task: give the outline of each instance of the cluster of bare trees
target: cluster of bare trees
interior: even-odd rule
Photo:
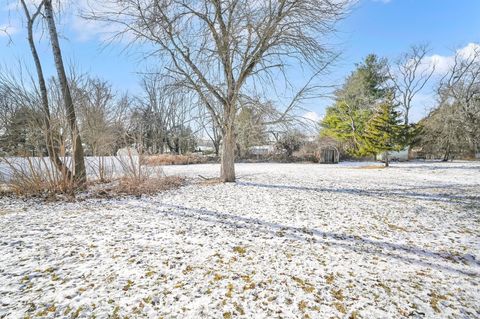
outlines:
[[[157,73],[143,76],[142,81],[142,95],[135,99],[136,106],[132,115],[131,132],[137,137],[139,145],[144,152],[155,154],[159,153],[161,154],[167,151],[174,154],[182,154],[193,151],[196,145],[195,136],[197,130],[196,119],[199,116],[195,114],[197,107],[197,103],[191,93],[181,86],[176,85],[167,78]]]
[[[129,42],[128,49],[139,47],[147,51],[146,56],[159,66],[158,71],[145,74],[141,79],[141,92],[135,96],[116,93],[111,84],[95,77],[66,70],[64,63],[55,20],[60,2],[49,0],[33,1],[19,0],[27,30],[27,38],[35,68],[35,76],[2,72],[0,79],[0,100],[2,149],[8,153],[35,152],[48,155],[56,168],[71,180],[81,184],[86,178],[84,155],[102,156],[114,154],[121,147],[135,147],[142,153],[185,153],[195,150],[198,136],[209,137],[217,155],[221,158],[221,179],[226,182],[235,180],[234,160],[236,156],[245,154],[251,146],[268,142],[267,132],[288,126],[292,121],[291,112],[314,91],[313,78],[320,75],[336,56],[325,44],[325,40],[348,9],[350,0],[201,0],[125,0],[91,1],[90,10],[82,13],[83,18],[116,25],[113,39],[122,38]],[[438,86],[439,105],[423,122],[423,132],[420,140],[447,153],[459,146],[473,154],[478,152],[479,126],[479,50],[468,56],[457,54],[454,65]],[[405,128],[411,126],[412,101],[426,86],[435,72],[435,65],[426,65],[427,45],[414,46],[391,65],[380,61],[379,79],[370,79],[372,83],[387,83],[388,87],[371,89],[377,93],[393,92],[393,98],[402,110]],[[274,101],[271,94],[281,86],[290,87],[285,71],[290,65],[303,66],[315,75],[294,96],[289,103]],[[57,76],[46,80],[34,35],[41,27],[46,29]],[[348,93],[362,100],[353,82]],[[408,143],[414,143],[413,128],[406,138]],[[66,155],[72,156],[71,166],[61,159]],[[437,121],[450,115],[452,120]],[[447,125],[448,129],[439,129],[439,125]]]
[[[466,49],[456,51],[446,72],[440,75],[440,79],[432,85],[436,88],[436,103],[428,115],[423,119],[419,123],[411,133],[409,144],[419,145],[427,155],[445,160],[458,156],[469,158],[474,158],[479,151],[480,131],[480,46],[472,45]],[[427,62],[428,47],[424,45],[412,47],[410,51],[402,55],[390,70],[390,74],[394,84],[397,100],[402,109],[405,125],[410,126],[409,117],[412,106],[412,101],[419,92],[423,90],[436,71],[436,66],[432,61]]]
[[[456,52],[451,66],[438,85],[438,106],[422,121],[423,129],[421,136],[421,143],[429,153],[442,156],[444,160],[460,155],[464,157],[474,158],[479,153],[480,133],[480,46],[473,46],[472,50],[464,51],[460,50]]]
[[[201,131],[210,137],[217,153],[221,158],[221,179],[226,182],[235,181],[234,161],[235,155],[264,140],[267,126],[289,121],[288,115],[309,90],[304,86],[286,107],[276,108],[267,97],[284,73],[288,65],[302,65],[319,75],[335,56],[324,43],[329,33],[334,31],[335,23],[346,14],[350,0],[265,0],[259,1],[237,0],[162,0],[158,1],[138,0],[126,0],[91,1],[91,10],[82,14],[84,18],[119,26],[113,38],[124,38],[130,41],[129,49],[135,48],[134,43],[148,44],[152,50],[146,55],[157,58],[154,62],[163,67],[159,71],[142,77],[142,93],[138,96],[118,95],[110,84],[94,77],[67,72],[64,63],[55,20],[59,11],[60,1],[48,0],[33,1],[18,0],[28,33],[27,38],[35,68],[35,76],[29,76],[26,85],[21,76],[4,76],[0,82],[1,97],[2,127],[3,151],[16,152],[21,145],[41,153],[46,153],[59,171],[78,185],[86,181],[85,155],[103,156],[112,154],[120,147],[133,146],[143,152],[158,153],[165,152],[182,153],[195,149],[195,134]],[[35,32],[43,28],[47,32],[57,76],[51,79],[45,79],[42,61],[38,53]],[[71,155],[71,164],[64,160],[65,155]],[[22,126],[24,133],[17,131]]]
[[[324,42],[325,35],[332,32],[335,23],[345,14],[347,5],[352,1],[342,0],[263,0],[259,1],[239,0],[168,0],[154,1],[132,0],[109,0],[98,6],[94,6],[88,17],[100,21],[119,24],[123,29],[115,35],[129,38],[139,42],[152,44],[166,66],[165,71],[179,84],[195,93],[202,105],[207,109],[214,124],[222,134],[221,171],[221,179],[227,183],[235,180],[234,164],[236,141],[236,116],[241,108],[240,97],[244,95],[248,96],[260,85],[274,85],[272,77],[290,61],[306,62],[315,69],[321,69],[329,59]]]

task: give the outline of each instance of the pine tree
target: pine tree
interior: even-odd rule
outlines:
[[[364,136],[366,151],[376,154],[384,153],[385,166],[389,167],[389,160],[388,156],[390,151],[399,150],[402,148],[402,133],[404,129],[402,123],[400,112],[397,111],[392,99],[387,99],[387,100],[378,105],[372,118],[367,123]]]
[[[381,101],[385,99],[392,89],[388,84],[389,77],[386,68],[386,60],[370,54],[362,63],[358,64],[356,69],[350,74],[341,88],[335,92],[336,98],[335,104],[327,108],[327,112],[321,124],[322,128],[321,132],[321,136],[326,136],[334,138],[342,143],[347,153],[356,156],[363,156],[371,154],[371,152],[366,151],[363,138],[368,120],[372,117],[375,106]]]
[[[363,136],[366,124],[371,115],[371,111],[367,109],[355,108],[343,101],[339,101],[333,106],[328,108],[325,116],[321,124],[322,127],[321,136],[325,136],[332,137],[337,140],[345,143],[347,152],[352,155],[357,156],[362,156],[367,155],[364,150],[363,143],[364,145]]]

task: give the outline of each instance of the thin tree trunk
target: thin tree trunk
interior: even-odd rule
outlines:
[[[38,80],[41,99],[44,116],[43,118],[45,129],[45,137],[47,152],[48,156],[55,166],[58,171],[65,176],[68,180],[72,180],[72,172],[60,159],[55,150],[51,125],[51,119],[46,82],[43,73],[43,69],[41,63],[35,44],[33,36],[33,23],[40,11],[42,4],[40,4],[37,12],[32,17],[30,14],[24,1],[21,2],[24,9],[28,22],[27,21],[28,36],[27,36],[33,59],[35,64]]]
[[[471,149],[471,155],[472,159],[476,159],[476,155],[478,151],[478,146],[476,140],[476,136],[474,136],[473,138],[472,136]]]
[[[442,160],[443,162],[447,162],[450,156],[450,144],[448,144],[446,149]]]
[[[235,182],[235,169],[234,165],[235,157],[235,150],[236,144],[234,130],[233,126],[230,125],[225,128],[223,136],[222,144],[223,150],[222,148],[221,161],[221,180],[224,182]]]
[[[447,150],[444,155],[442,160],[443,162],[447,162],[449,158],[449,151]]]
[[[214,142],[213,145],[214,145],[215,155],[216,156],[218,157],[220,152],[220,142]]]
[[[384,153],[385,159],[385,167],[389,167],[389,153],[387,152]]]
[[[53,14],[52,1],[50,0],[45,0],[45,17],[47,22],[54,59],[62,91],[68,122],[70,127],[73,150],[74,174],[73,178],[77,183],[82,184],[86,182],[86,172],[83,147],[77,123],[75,111],[71,94],[64,66],[55,23]]]

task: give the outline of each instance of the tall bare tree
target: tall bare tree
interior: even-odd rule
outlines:
[[[123,28],[115,36],[155,44],[157,52],[162,53],[170,75],[197,93],[203,104],[211,113],[215,124],[222,130],[221,179],[226,182],[235,182],[235,170],[234,166],[236,141],[235,132],[235,118],[240,108],[239,97],[246,88],[255,84],[255,78],[273,76],[275,71],[294,61],[305,62],[315,68],[324,65],[327,51],[324,43],[325,35],[333,31],[334,25],[345,13],[350,0],[201,0],[107,0],[100,11],[94,9],[87,17],[109,23],[115,22]],[[213,106],[210,96],[221,105],[220,109]]]
[[[414,98],[425,86],[435,72],[435,65],[427,65],[425,59],[429,51],[428,46],[425,44],[412,46],[408,52],[404,53],[395,61],[394,65],[389,67],[390,76],[393,82],[398,95],[397,97],[402,108],[405,126],[409,124],[410,111],[412,107],[412,102]]]
[[[75,109],[65,69],[57,32],[54,16],[54,12],[52,0],[43,0],[44,14],[48,29],[52,52],[53,54],[58,77],[62,92],[66,114],[70,130],[73,150],[73,164],[74,170],[73,177],[75,181],[81,184],[86,181],[86,171],[84,157],[84,152],[76,117]]]
[[[47,151],[50,158],[58,170],[67,176],[68,180],[72,178],[72,172],[60,159],[55,150],[52,127],[51,126],[51,116],[48,95],[47,87],[40,58],[34,40],[34,33],[33,29],[37,19],[41,14],[45,2],[41,1],[34,9],[34,13],[31,13],[25,0],[21,0],[21,4],[27,21],[27,37],[31,52],[35,65],[38,82],[38,87],[43,113],[43,120]]]

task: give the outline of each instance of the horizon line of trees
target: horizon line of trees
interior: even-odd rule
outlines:
[[[30,1],[19,0],[28,34],[27,38],[35,68],[35,76],[24,79],[22,70],[12,71],[2,70],[0,77],[0,140],[2,150],[9,154],[47,155],[60,173],[80,185],[86,182],[85,155],[102,156],[115,154],[119,148],[134,147],[141,153],[153,154],[167,152],[182,154],[195,150],[199,136],[205,135],[211,140],[215,154],[221,158],[220,177],[225,182],[235,181],[234,161],[237,156],[246,156],[252,146],[266,143],[273,137],[289,156],[301,146],[308,144],[297,128],[299,122],[295,114],[304,100],[314,98],[320,88],[313,80],[327,72],[337,55],[321,42],[334,30],[336,22],[347,14],[350,1],[309,0],[252,2],[247,0],[167,0],[148,2],[109,0],[95,5],[82,16],[100,23],[113,23],[121,28],[113,35],[118,39],[128,35],[129,44],[148,43],[153,49],[149,53],[162,67],[158,72],[150,72],[141,78],[142,90],[138,95],[120,94],[114,91],[111,84],[93,76],[65,68],[55,20],[59,12],[59,2],[51,0]],[[426,64],[428,46],[418,44],[392,63],[371,53],[346,79],[342,87],[335,91],[335,101],[320,124],[319,136],[331,138],[339,143],[343,151],[352,156],[384,155],[388,166],[388,153],[408,146],[421,145],[427,151],[447,159],[456,156],[474,156],[478,151],[480,128],[480,48],[468,56],[457,52],[454,64],[437,85],[437,105],[428,116],[417,124],[410,121],[412,102],[431,80],[436,66]],[[312,76],[283,106],[267,97],[292,62],[314,71]],[[49,80],[45,78],[34,32],[46,28],[57,75]],[[72,155],[71,166],[61,158]],[[114,11],[121,4],[122,11]]]
[[[220,178],[225,182],[235,182],[234,163],[239,139],[250,141],[254,139],[249,128],[243,132],[237,128],[239,122],[248,122],[254,126],[274,125],[291,122],[290,114],[302,100],[311,94],[313,78],[324,72],[336,56],[322,41],[334,31],[336,22],[346,15],[351,4],[349,0],[288,0],[252,2],[247,0],[164,0],[160,1],[108,0],[91,3],[91,11],[82,13],[83,18],[118,27],[112,37],[127,39],[131,47],[136,43],[147,43],[153,50],[146,55],[153,58],[162,68],[157,76],[166,82],[159,94],[158,79],[149,79],[144,85],[146,96],[140,101],[141,109],[131,114],[131,125],[136,133],[135,147],[161,152],[166,146],[176,153],[191,146],[188,136],[192,134],[188,124],[191,118],[188,114],[193,109],[202,110],[201,114],[209,114],[201,122],[214,128],[213,141],[221,143],[221,163]],[[99,139],[106,145],[120,144],[111,134],[130,132],[118,125],[119,121],[106,114],[111,93],[100,81],[87,81],[88,95],[73,79],[67,77],[55,20],[60,11],[60,1],[50,0],[31,1],[19,0],[28,33],[28,40],[36,70],[35,80],[31,88],[22,87],[13,94],[21,94],[36,111],[27,117],[34,118],[37,134],[20,134],[19,142],[33,141],[37,135],[43,135],[46,152],[58,170],[68,178],[80,185],[86,182],[85,152],[102,153]],[[278,78],[292,62],[312,70],[314,75],[283,110],[278,108],[265,97]],[[57,74],[55,80],[47,81],[44,76],[42,60],[37,51],[37,42],[33,34],[43,28],[47,31]],[[57,109],[51,96],[54,91],[60,92],[62,109]],[[71,168],[59,157],[66,152],[73,154]],[[7,137],[14,138],[19,132],[7,125]],[[23,123],[26,117],[13,116],[13,123]],[[6,96],[1,103],[8,104],[17,99]],[[60,122],[67,126],[55,123],[60,110],[63,117]],[[29,115],[27,110],[23,105],[19,114]],[[100,134],[96,128],[109,127]],[[9,92],[8,78],[3,89]],[[196,107],[182,107],[193,102]],[[259,118],[266,121],[260,124],[255,121]],[[124,134],[125,140],[132,135]],[[43,143],[34,142],[36,147]]]

